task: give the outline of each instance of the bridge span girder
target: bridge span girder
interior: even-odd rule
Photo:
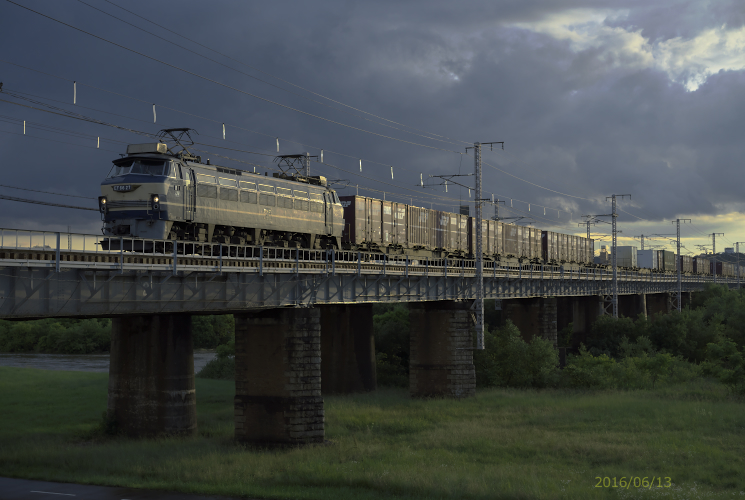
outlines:
[[[167,313],[220,314],[289,306],[308,307],[318,304],[343,304],[390,302],[464,301],[474,299],[476,292],[475,279],[469,270],[429,268],[426,273],[394,268],[374,273],[360,273],[354,270],[308,269],[278,269],[262,273],[252,268],[234,268],[212,269],[183,267],[176,272],[151,266],[130,266],[119,269],[92,269],[88,267],[63,267],[57,272],[54,267],[14,264],[0,267],[0,318],[12,319],[54,317],[109,317],[131,314],[162,314]],[[609,273],[539,273],[513,269],[484,277],[485,299],[502,299],[536,297],[608,295],[612,292]],[[642,279],[638,275],[619,278],[619,295],[677,292],[676,279]],[[696,277],[683,283],[683,292],[701,290],[708,281]],[[737,286],[732,279],[729,286]]]

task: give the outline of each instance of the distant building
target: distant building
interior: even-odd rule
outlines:
[[[735,253],[733,247],[728,247],[724,249],[724,253],[727,254],[731,254]]]

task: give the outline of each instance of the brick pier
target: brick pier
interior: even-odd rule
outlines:
[[[249,443],[273,445],[315,443],[324,442],[324,408],[321,393],[321,364],[320,311],[316,308],[284,308],[266,310],[247,314],[235,315],[236,355],[235,434],[236,440]]]
[[[415,397],[466,397],[475,395],[475,370],[473,362],[473,350],[472,321],[469,311],[469,303],[464,302],[443,301],[439,302],[410,303],[410,396]]]

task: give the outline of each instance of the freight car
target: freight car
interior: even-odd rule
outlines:
[[[735,265],[731,263],[716,262],[716,274],[719,276],[732,277],[736,277],[736,272]],[[714,262],[710,262],[710,274],[714,274],[713,273]]]
[[[693,273],[703,275],[711,275],[711,261],[708,259],[700,257],[693,258]]]
[[[667,250],[656,250],[657,254],[658,270],[666,272],[677,272],[676,260],[676,256],[674,252]]]
[[[693,261],[694,260],[692,257],[683,255],[684,256],[680,256],[680,264],[682,273],[687,273],[691,274],[694,272]]]
[[[171,129],[160,132],[163,136],[168,135],[183,149],[175,153],[163,142],[127,146],[127,156],[115,160],[108,176],[102,183],[99,207],[103,221],[103,234],[110,237],[103,242],[105,248],[116,248],[120,237],[139,238],[147,240],[170,240],[312,248],[340,248],[343,223],[341,204],[335,191],[328,188],[325,178],[296,175],[276,174],[272,177],[213,165],[202,163],[201,158],[190,154],[181,142],[190,129]]]
[[[342,235],[342,248],[354,251],[369,251],[390,254],[402,254],[421,257],[450,258],[474,257],[476,247],[475,232],[476,219],[469,216],[355,195],[340,197],[344,212],[344,227]],[[594,242],[585,238],[490,220],[482,220],[482,245],[484,258],[491,260],[552,264],[573,263],[587,265],[593,264]]]

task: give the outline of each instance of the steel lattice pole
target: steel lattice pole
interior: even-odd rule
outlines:
[[[681,312],[682,296],[682,265],[680,251],[680,219],[677,219],[677,269],[678,299],[677,309]]]
[[[616,195],[612,195],[612,266],[613,270],[612,285],[612,310],[614,318],[618,318],[618,299],[617,276],[617,225],[616,218],[617,220],[616,207]]]
[[[717,276],[716,269],[716,246],[715,241],[716,233],[712,233],[713,251],[713,281],[715,285],[716,283],[716,274]]]
[[[482,233],[482,169],[481,144],[477,141],[474,145],[475,179],[475,209],[476,265],[476,301],[475,305],[476,325],[476,337],[477,349],[484,349],[484,305],[483,260]]]

